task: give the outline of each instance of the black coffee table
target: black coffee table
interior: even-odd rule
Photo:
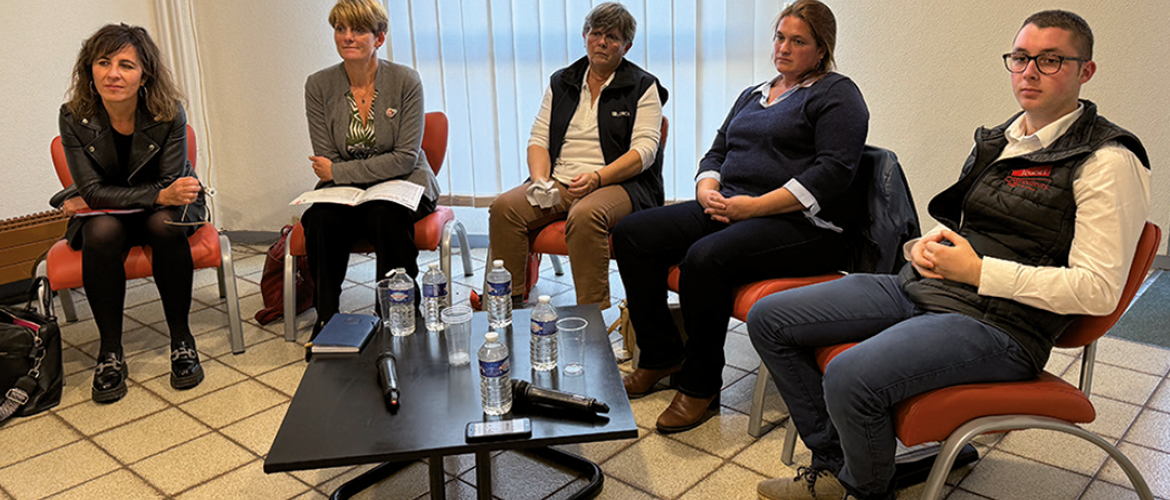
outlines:
[[[398,338],[379,334],[357,357],[312,359],[263,465],[266,473],[385,462],[337,489],[332,498],[347,498],[419,459],[429,459],[431,499],[445,498],[443,456],[475,453],[478,499],[492,499],[490,451],[521,448],[582,473],[590,482],[571,498],[593,498],[600,490],[604,477],[598,465],[581,457],[548,447],[552,445],[637,438],[637,428],[600,312],[597,305],[558,307],[560,317],[582,317],[589,322],[585,337],[585,374],[570,377],[558,372],[532,372],[529,359],[529,310],[516,310],[512,329],[502,337],[511,352],[512,377],[532,382],[538,386],[585,394],[609,405],[611,411],[602,417],[514,406],[511,416],[531,418],[533,436],[525,439],[472,443],[464,441],[467,422],[498,419],[482,414],[477,352],[487,330],[486,312],[474,314],[471,341],[471,364],[452,368],[447,363],[445,337],[421,329],[411,336]],[[392,415],[383,404],[374,361],[385,348],[395,352],[401,393],[399,411]]]

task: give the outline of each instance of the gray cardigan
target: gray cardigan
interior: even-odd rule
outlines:
[[[332,161],[333,182],[318,182],[317,189],[333,185],[351,185],[364,188],[379,182],[392,179],[404,179],[425,187],[424,196],[431,200],[438,200],[439,185],[421,149],[424,121],[423,93],[421,81],[416,71],[406,66],[380,59],[375,84],[377,95],[373,111],[377,150],[381,153],[365,160],[351,158],[345,147],[350,117],[350,106],[346,97],[350,85],[343,63],[328,67],[309,76],[305,85],[305,106],[314,155],[326,157]]]

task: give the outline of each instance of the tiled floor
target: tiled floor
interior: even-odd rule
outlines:
[[[176,392],[168,385],[168,342],[161,307],[152,283],[133,281],[127,295],[125,346],[132,380],[128,396],[114,405],[98,406],[89,399],[98,336],[82,293],[77,296],[81,321],[63,326],[67,383],[61,405],[49,412],[0,425],[0,500],[49,498],[318,499],[369,467],[345,468],[266,475],[261,471],[263,459],[304,370],[301,344],[284,343],[280,321],[261,328],[250,316],[261,307],[259,288],[264,246],[237,245],[234,249],[248,351],[239,357],[230,353],[223,300],[219,300],[213,271],[198,271],[191,320],[208,376],[204,383],[192,391]],[[765,414],[772,430],[757,441],[746,434],[747,414],[758,361],[742,325],[735,321],[728,342],[721,415],[693,431],[664,437],[653,430],[655,419],[673,397],[669,390],[632,402],[640,432],[638,439],[565,447],[599,463],[607,475],[602,499],[753,499],[758,480],[794,474],[778,460],[784,433],[774,395]],[[1124,474],[1099,449],[1048,430],[979,437],[980,462],[952,473],[946,492],[948,499],[1136,499]],[[1137,464],[1159,499],[1170,499],[1170,351],[1107,337],[1101,342],[1094,386],[1098,419],[1087,427],[1115,443]],[[494,494],[500,498],[565,498],[574,487],[572,474],[516,452],[495,455]],[[425,499],[428,486],[426,466],[420,461],[358,498]],[[369,310],[374,303],[372,259],[354,255],[342,309]],[[469,455],[446,459],[448,498],[474,498],[474,461]],[[538,293],[554,295],[556,304],[574,303],[571,276],[555,277],[546,258]],[[455,300],[461,302],[482,278],[484,251],[474,249],[475,275],[466,278],[456,271]],[[1048,369],[1073,381],[1079,372],[1078,351],[1054,353]],[[299,342],[304,342],[313,313],[301,314]],[[611,275],[616,303],[623,291],[616,271]],[[808,463],[808,450],[798,446],[797,463]],[[898,496],[916,499],[918,490],[912,487]],[[425,253],[419,262],[436,261],[436,253]],[[617,309],[604,312],[611,322]]]

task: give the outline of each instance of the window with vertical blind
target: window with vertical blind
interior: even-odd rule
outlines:
[[[441,173],[445,204],[485,206],[499,193],[520,184],[527,177],[526,152],[529,132],[552,73],[585,55],[582,33],[585,16],[600,1],[580,0],[385,0],[390,18],[387,54],[393,61],[414,67],[422,75],[427,110],[444,110],[451,121],[447,162]],[[622,2],[637,20],[637,34],[626,58],[657,76],[671,94],[663,113],[671,121],[663,164],[666,199],[693,199],[694,171],[739,92],[776,75],[771,59],[772,22],[785,3],[759,0],[633,0]]]

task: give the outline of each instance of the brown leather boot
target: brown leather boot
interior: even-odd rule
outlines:
[[[720,403],[718,394],[709,398],[694,398],[679,392],[675,396],[670,405],[659,417],[656,425],[658,432],[665,434],[685,431],[698,426],[715,415],[719,413]]]
[[[623,384],[629,399],[635,399],[640,398],[654,391],[655,385],[661,380],[681,370],[682,364],[663,369],[649,369],[637,368],[631,373],[623,377]]]

